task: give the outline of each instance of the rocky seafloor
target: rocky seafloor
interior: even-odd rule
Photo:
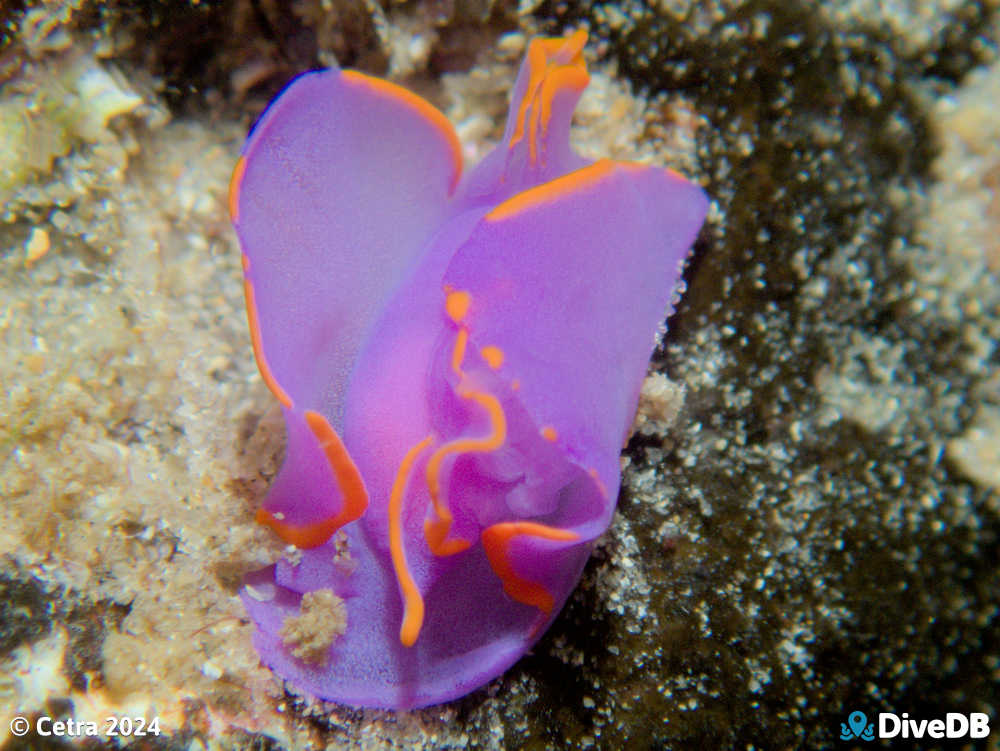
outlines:
[[[99,719],[111,714],[160,717],[161,734],[131,741],[139,748],[840,748],[839,727],[853,709],[934,718],[949,712],[984,712],[1000,725],[1000,106],[1000,3],[947,0],[563,2],[266,0],[65,2],[0,4],[0,498],[0,742],[7,748],[102,748],[102,741],[9,736],[6,717]],[[259,665],[237,589],[243,575],[284,552],[251,518],[284,452],[281,415],[254,367],[243,309],[239,255],[225,208],[227,182],[247,128],[272,95],[297,71],[336,62],[389,77],[429,97],[455,122],[471,162],[499,137],[510,86],[528,37],[587,27],[592,85],[579,108],[573,139],[584,153],[670,164],[703,185],[715,202],[685,274],[686,292],[654,357],[635,433],[623,456],[624,480],[619,511],[564,612],[531,654],[485,688],[453,704],[407,713],[354,710],[302,697]]]

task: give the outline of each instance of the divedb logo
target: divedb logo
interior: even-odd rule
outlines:
[[[879,713],[877,723],[871,723],[863,712],[855,710],[848,715],[847,722],[840,723],[840,739],[845,741],[854,740],[872,741],[876,737],[883,739],[901,738],[908,739],[920,739],[924,738],[937,739],[986,738],[990,733],[988,714],[978,712],[966,713],[948,712],[944,718],[926,719],[912,719],[906,711],[900,715],[889,712]]]

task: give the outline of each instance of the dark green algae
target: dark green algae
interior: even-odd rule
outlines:
[[[943,91],[982,59],[983,37],[995,12],[982,3],[966,3],[932,47],[908,58],[877,28],[836,29],[826,25],[816,3],[752,2],[717,5],[719,15],[699,24],[630,2],[618,5],[627,21],[612,30],[598,7],[545,4],[537,12],[554,20],[553,30],[586,21],[639,91],[683,93],[711,124],[698,132],[698,156],[708,193],[719,202],[721,219],[703,232],[686,275],[688,287],[655,365],[689,387],[685,410],[666,442],[633,438],[616,529],[628,528],[639,541],[638,565],[653,589],[645,604],[659,626],[629,634],[601,601],[601,553],[589,567],[584,585],[534,656],[517,666],[541,687],[521,736],[527,747],[545,747],[588,736],[604,748],[838,747],[839,724],[853,708],[937,718],[947,711],[997,711],[997,520],[989,491],[970,484],[939,461],[934,447],[967,420],[974,406],[945,396],[966,393],[974,377],[963,369],[960,331],[931,316],[907,312],[913,284],[898,246],[912,239],[919,194],[937,147],[917,87],[929,83]],[[904,367],[895,375],[919,392],[902,430],[871,431],[825,413],[816,373],[843,360],[855,331],[902,347]],[[581,670],[561,668],[544,649],[559,639],[575,645],[587,656]],[[584,692],[608,715],[582,707]],[[709,386],[699,376],[713,367],[718,370]],[[931,511],[921,505],[922,498],[937,499]],[[771,678],[761,686],[755,669]]]

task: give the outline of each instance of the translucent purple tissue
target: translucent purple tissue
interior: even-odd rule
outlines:
[[[462,174],[460,146],[449,122],[427,102],[397,86],[351,71],[329,70],[302,74],[272,103],[251,133],[233,177],[230,207],[244,255],[245,289],[253,348],[264,380],[282,404],[288,432],[287,457],[256,518],[301,552],[247,578],[242,597],[256,626],[255,645],[264,663],[301,690],[348,705],[405,709],[452,700],[481,686],[511,666],[544,633],[576,584],[594,541],[610,523],[619,487],[619,454],[634,414],[657,327],[664,319],[684,261],[709,205],[701,189],[667,169],[606,160],[589,163],[569,148],[569,120],[588,79],[582,55],[586,34],[579,32],[565,38],[532,40],[516,83],[503,142],[467,175]]]

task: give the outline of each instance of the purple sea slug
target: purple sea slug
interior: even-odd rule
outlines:
[[[708,201],[700,189],[666,168],[579,157],[568,144],[572,112],[589,79],[582,56],[585,32],[532,41],[516,83],[503,142],[464,177],[458,137],[444,116],[423,99],[395,85],[347,69],[302,74],[273,102],[253,129],[233,175],[229,208],[243,251],[246,302],[254,351],[263,379],[282,406],[287,428],[287,457],[256,517],[302,554],[250,576],[242,596],[256,627],[255,646],[266,664],[292,684],[319,697],[355,706],[405,709],[454,700],[498,676],[528,650],[555,618],[581,574],[594,542],[610,523],[620,483],[619,454],[633,418],[657,326],[664,319],[685,257],[705,217]],[[296,649],[287,624],[301,622],[320,593],[339,608],[341,634],[310,650]]]

